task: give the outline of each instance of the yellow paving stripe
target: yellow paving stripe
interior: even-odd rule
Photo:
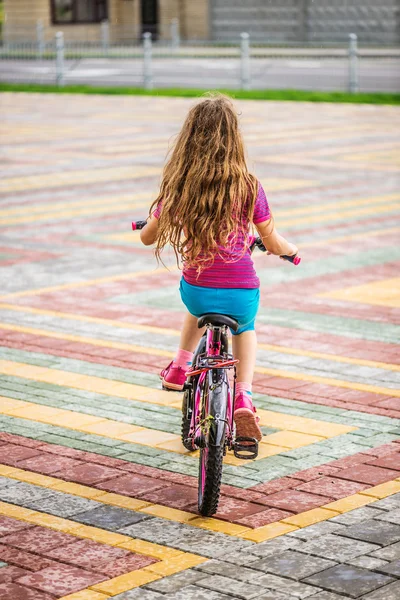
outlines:
[[[50,173],[43,175],[33,175],[25,177],[4,178],[0,183],[0,192],[30,190],[44,188],[50,188],[77,185],[84,185],[90,183],[97,183],[105,181],[118,181],[126,179],[133,179],[159,175],[161,169],[157,167],[141,167],[136,172],[133,166],[128,167],[114,167],[60,172],[56,174]]]
[[[183,447],[180,436],[154,429],[127,424],[122,422],[73,411],[5,397],[0,397],[0,414],[32,421],[36,421],[56,426],[61,425],[68,429],[101,436],[123,442],[130,442],[166,451],[197,457],[198,451],[191,453]],[[357,429],[356,427],[320,421],[292,415],[292,416],[260,409],[258,413],[261,426],[269,426],[282,430],[272,434],[264,436],[259,446],[259,452],[256,461],[279,454],[288,450],[303,447],[327,439],[348,433]],[[243,462],[230,453],[224,457],[224,463],[236,466],[242,466]],[[181,399],[173,407],[180,411]],[[163,401],[156,398],[150,402],[159,403]]]
[[[319,297],[325,297],[364,304],[384,306],[395,308],[400,308],[400,278],[390,278],[392,279],[379,280],[361,285],[349,287],[326,293],[318,294]]]
[[[47,330],[4,323],[0,323],[0,329],[18,331],[53,338],[90,344],[97,346],[119,349],[157,356],[174,357],[176,352],[156,348],[98,339]],[[43,314],[73,320],[94,322],[117,327],[175,336],[180,336],[179,330],[139,324],[133,324],[113,320],[48,310],[8,304],[0,304],[0,309],[37,314]],[[278,345],[258,343],[258,348],[286,354],[306,356],[313,358],[330,360],[337,362],[368,366],[393,371],[400,371],[400,365],[382,362],[311,351],[303,349],[299,349]]]
[[[118,202],[113,199],[109,199],[107,205],[93,206],[86,206],[81,203],[79,208],[45,212],[38,214],[21,216],[12,218],[0,218],[0,226],[5,226],[42,221],[57,220],[65,218],[100,215],[112,214],[147,207],[144,211],[144,216],[148,216],[148,209],[150,205],[149,201],[136,202],[132,197]],[[130,222],[126,222],[127,230],[130,226]]]
[[[0,221],[1,223],[1,218],[14,215],[19,217],[23,211],[27,211],[31,215],[43,213],[52,213],[56,214],[57,212],[79,207],[83,207],[107,205],[122,202],[133,202],[151,197],[151,192],[137,192],[127,195],[119,195],[110,197],[110,195],[104,196],[95,196],[81,197],[79,201],[55,202],[50,200],[47,202],[31,206],[30,204],[28,210],[25,203],[13,208],[0,209]]]
[[[400,492],[400,478],[369,488],[363,491],[305,512],[285,518],[272,524],[252,529],[215,518],[200,517],[196,514],[155,504],[146,503],[141,500],[99,490],[47,476],[0,464],[0,475],[19,481],[33,483],[37,486],[64,492],[80,497],[93,498],[97,501],[109,505],[117,506],[200,528],[258,542],[326,520]],[[8,511],[7,515],[24,520],[34,520],[38,524],[84,537],[96,536],[96,541],[116,545],[161,559],[163,546],[139,540],[125,541],[127,536],[103,531],[91,526],[83,526],[78,523],[20,507],[0,502],[0,515],[4,509]],[[169,557],[174,557],[179,551],[169,549]]]
[[[94,527],[83,525],[74,521],[30,510],[0,501],[0,514],[35,525],[42,526],[72,535],[76,537],[130,550],[134,552],[159,559],[159,562],[91,586],[86,589],[104,593],[106,597],[130,590],[165,576],[180,572],[189,568],[200,564],[209,560],[201,556],[173,549],[149,542],[144,542],[126,535],[111,532]]]

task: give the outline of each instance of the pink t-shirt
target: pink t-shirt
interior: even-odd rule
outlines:
[[[248,288],[252,289],[260,287],[260,282],[257,276],[249,248],[243,254],[244,244],[247,243],[243,234],[237,238],[236,243],[228,247],[220,247],[220,253],[215,253],[212,265],[203,269],[199,275],[196,268],[183,265],[183,277],[187,283],[195,286],[217,288]],[[270,219],[270,211],[267,199],[264,191],[260,182],[254,210],[253,223],[257,224]],[[162,202],[160,201],[156,209],[153,213],[154,217],[159,218],[162,210]],[[244,222],[245,227],[250,225],[250,223]]]

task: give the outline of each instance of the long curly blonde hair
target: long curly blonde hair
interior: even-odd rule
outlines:
[[[180,257],[187,266],[195,266],[199,273],[206,267],[211,265],[215,255],[220,249],[233,244],[239,239],[248,239],[248,223],[252,220],[259,182],[247,169],[244,147],[236,112],[230,98],[221,94],[209,94],[204,100],[192,107],[176,140],[164,169],[159,194],[150,209],[150,215],[161,200],[162,210],[159,220],[155,254],[159,261],[164,247],[171,244],[178,262]],[[244,243],[243,253],[247,250]]]

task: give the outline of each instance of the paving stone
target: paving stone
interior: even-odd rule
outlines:
[[[299,538],[305,540],[305,541],[309,540],[332,533],[336,533],[340,534],[345,528],[345,526],[339,523],[333,523],[330,521],[323,521],[313,525],[299,529],[288,534],[291,537]]]
[[[400,593],[400,581],[395,581],[397,582],[391,583],[383,587],[362,597],[363,600],[398,600]]]
[[[163,600],[231,600],[233,595],[227,595],[220,591],[215,591],[211,589],[203,589],[195,585],[190,585],[182,589],[163,596]],[[234,596],[235,599],[243,598],[243,596]],[[141,596],[139,600],[142,600]]]
[[[99,503],[91,500],[59,492],[52,491],[51,495],[45,497],[35,501],[30,501],[28,505],[31,509],[66,518],[77,514],[89,509],[93,509],[99,506]]]
[[[289,489],[289,490],[282,491],[268,496],[268,501],[270,506],[297,513],[304,512],[328,503],[332,501],[332,498],[326,496],[313,494],[302,491]]]
[[[341,595],[339,596],[336,594],[330,592],[324,591],[322,591],[313,596],[310,597],[310,600],[343,600],[344,596]]]
[[[35,552],[39,554],[44,554],[49,550],[63,544],[67,544],[75,539],[72,535],[41,527],[36,526],[2,537],[1,540],[2,544],[10,545],[20,549]]]
[[[380,515],[375,518],[379,520],[390,522],[396,524],[400,524],[400,508],[392,511],[387,511]]]
[[[8,517],[1,515],[0,518],[0,535],[3,536],[8,534],[14,532],[27,528],[31,526],[29,523]]]
[[[389,545],[400,540],[400,526],[394,524],[371,519],[348,527],[345,531],[341,532],[341,535],[351,538],[364,541],[369,542],[383,546]]]
[[[379,568],[386,565],[388,565],[387,561],[376,558],[369,556],[364,555],[347,561],[348,564],[359,567],[372,570],[383,570]]]
[[[245,600],[249,600],[252,598],[258,598],[265,589],[260,586],[248,583],[241,582],[236,579],[233,579],[218,575],[212,575],[198,581],[196,587],[201,587],[218,592],[222,590],[235,597]],[[185,588],[181,591],[184,592]]]
[[[59,595],[66,595],[98,583],[107,579],[106,576],[98,574],[78,568],[63,564],[59,564],[25,576],[17,580],[17,583],[31,587],[42,591]]]
[[[322,477],[322,478],[309,482],[297,487],[297,490],[314,494],[319,494],[323,496],[339,499],[356,493],[369,487],[367,484],[359,483],[355,481],[349,481],[331,477]]]
[[[60,561],[64,562],[87,569],[101,565],[110,563],[113,561],[127,557],[131,553],[121,548],[113,547],[90,540],[75,538],[70,543],[61,545],[50,550],[46,551],[46,557],[55,561]]]
[[[146,585],[146,589],[152,590],[158,592],[165,594],[171,594],[180,590],[183,588],[193,584],[206,577],[207,575],[199,571],[189,569],[175,574],[157,581],[152,582]]]
[[[192,533],[198,537],[207,533],[184,524],[171,521],[167,521],[160,518],[153,517],[149,519],[120,529],[119,532],[137,538],[162,544],[170,544],[180,538],[186,531],[189,535]]]
[[[382,586],[391,583],[391,578],[368,570],[344,564],[340,564],[305,579],[305,582],[322,587],[340,594],[345,594],[353,598],[357,598]]]
[[[0,463],[12,466],[17,466],[19,461],[36,456],[41,453],[35,449],[30,448],[11,444],[5,444],[0,446]]]
[[[12,564],[31,571],[38,571],[52,565],[52,561],[38,555],[21,550],[13,547],[0,544],[0,557],[9,564]]]
[[[6,502],[17,504],[29,507],[29,503],[46,497],[52,494],[52,490],[51,490],[23,482],[18,482],[18,484],[10,487],[0,489],[0,500]]]
[[[252,563],[252,569],[257,569],[269,573],[298,580],[303,579],[308,576],[333,566],[337,563],[318,557],[310,556],[292,550],[288,550],[275,557],[274,556],[263,559],[257,562]]]
[[[330,519],[330,523],[338,523],[347,526],[351,525],[371,519],[378,518],[386,512],[373,507],[377,506],[375,502],[373,504],[359,508],[353,510],[339,515]]]
[[[381,548],[371,553],[371,556],[375,557],[389,561],[400,559],[400,542],[396,542],[395,544],[389,545],[384,548]]]
[[[302,552],[311,554],[336,561],[344,562],[361,555],[366,554],[378,549],[378,545],[357,540],[350,539],[332,534],[322,536],[307,542],[304,542],[302,546],[296,549]]]
[[[0,477],[0,488],[10,487],[18,483],[16,480],[5,477]]]
[[[115,531],[123,527],[145,520],[148,516],[142,513],[117,507],[106,505],[102,505],[87,511],[74,515],[74,520],[78,522],[108,530]]]
[[[113,596],[114,600],[165,600],[165,595],[141,587]]]
[[[249,551],[253,554],[260,557],[267,557],[272,556],[276,554],[281,553],[288,549],[301,549],[305,544],[303,541],[290,537],[287,535],[254,545]]]
[[[379,567],[379,571],[380,571],[393,576],[400,577],[400,559],[398,559],[385,565]]]
[[[37,590],[30,589],[24,586],[18,584],[12,583],[2,583],[0,586],[0,596],[2,600],[54,600],[54,596],[41,592]]]
[[[380,500],[376,501],[373,506],[379,509],[386,510],[395,510],[399,508],[400,508],[400,493],[398,493]]]
[[[153,478],[141,476],[136,474],[128,474],[106,481],[97,485],[98,488],[108,491],[134,497],[139,497],[143,494],[166,486],[164,481]]]

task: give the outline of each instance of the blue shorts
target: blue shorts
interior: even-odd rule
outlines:
[[[211,288],[191,285],[182,278],[180,284],[180,290],[181,298],[187,309],[194,316],[199,317],[206,313],[220,313],[231,317],[238,321],[239,325],[239,329],[235,334],[232,330],[232,335],[237,335],[247,331],[255,330],[255,319],[258,311],[260,294],[258,288],[254,289],[240,288]]]

